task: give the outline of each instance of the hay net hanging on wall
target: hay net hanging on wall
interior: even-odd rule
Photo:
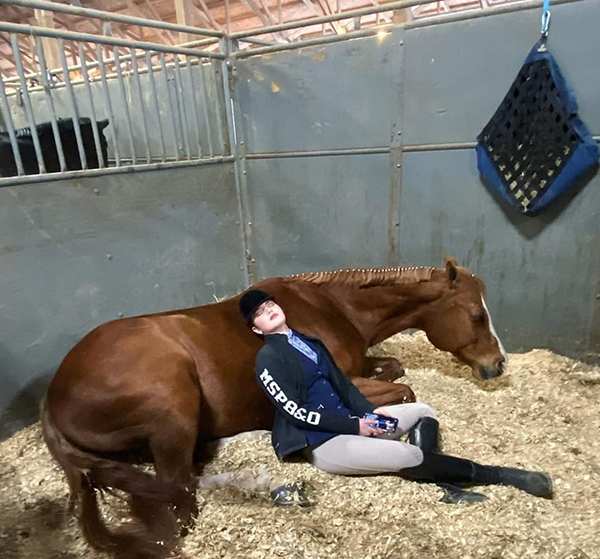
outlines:
[[[531,50],[505,98],[491,119],[477,138],[477,159],[479,171],[500,197],[512,207],[527,215],[536,215],[575,183],[576,179],[598,161],[599,149],[589,130],[577,114],[577,102],[574,94],[562,75],[556,62],[546,47],[546,41],[543,37]]]

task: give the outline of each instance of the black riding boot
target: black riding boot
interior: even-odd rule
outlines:
[[[412,468],[403,469],[400,473],[407,478],[420,481],[460,483],[470,483],[490,485],[510,485],[536,496],[543,497],[549,497],[552,493],[552,483],[549,477],[542,473],[538,472],[493,466],[484,466],[468,460],[451,456],[423,451],[424,459],[420,465]]]
[[[436,453],[440,453],[439,436],[439,424],[436,419],[429,417],[423,417],[417,422],[409,433],[409,442],[427,452]],[[461,502],[468,503],[480,502],[485,500],[486,496],[480,493],[465,490],[449,483],[439,481],[435,484],[444,491],[441,502],[452,504],[456,504]]]

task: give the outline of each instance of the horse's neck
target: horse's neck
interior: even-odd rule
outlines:
[[[441,280],[444,276],[435,272],[431,279],[427,281],[403,284],[385,285],[360,289],[356,287],[344,286],[331,286],[330,295],[337,300],[347,318],[355,327],[369,346],[375,345],[395,334],[407,329],[421,327],[424,315],[430,310],[430,305],[438,299],[443,293]]]

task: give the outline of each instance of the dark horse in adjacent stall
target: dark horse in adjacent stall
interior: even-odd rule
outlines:
[[[196,511],[194,453],[203,442],[253,429],[270,429],[274,412],[256,383],[253,372],[255,356],[263,342],[242,322],[236,297],[211,305],[119,320],[100,325],[76,345],[65,358],[51,384],[42,407],[42,424],[46,443],[68,478],[73,504],[79,503],[79,520],[88,539],[95,547],[116,552],[121,557],[161,557],[174,548],[181,529],[189,524]],[[495,333],[483,297],[484,283],[448,257],[445,268],[399,268],[324,272],[263,280],[255,285],[273,294],[285,310],[291,326],[324,342],[339,365],[365,395],[379,405],[415,400],[413,392],[404,385],[387,382],[401,376],[403,367],[395,360],[364,357],[368,348],[407,328],[423,329],[434,346],[451,353],[471,367],[478,378],[488,379],[502,374],[507,356]],[[96,492],[110,487],[129,493],[131,510],[137,521],[115,530],[109,530],[99,515]],[[125,453],[145,448],[151,452],[157,476],[144,472],[121,458]]]

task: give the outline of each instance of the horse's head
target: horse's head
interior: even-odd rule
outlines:
[[[430,342],[439,349],[450,352],[461,361],[472,368],[476,377],[486,380],[499,376],[504,372],[508,361],[508,356],[494,329],[484,298],[485,287],[483,282],[464,268],[458,267],[455,258],[445,257],[446,276],[442,281],[442,295],[429,305],[430,309],[424,317],[423,327]]]

